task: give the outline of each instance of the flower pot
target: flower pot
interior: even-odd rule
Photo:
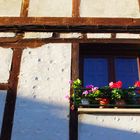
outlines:
[[[84,105],[89,105],[89,100],[85,98],[84,98],[82,99],[81,100],[81,104]]]
[[[125,104],[126,104],[125,100],[121,99],[119,100],[115,100],[115,106],[116,104],[115,108],[124,108]]]
[[[99,100],[100,108],[106,108],[109,103],[109,99],[107,98],[102,98]]]

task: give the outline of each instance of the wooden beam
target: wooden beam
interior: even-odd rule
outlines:
[[[0,90],[8,90],[9,86],[9,84],[7,83],[0,83]]]
[[[72,17],[80,17],[80,1],[82,0],[72,0]]]
[[[69,39],[65,38],[53,39],[55,38],[50,38],[48,39],[23,39],[18,41],[14,43],[10,42],[9,43],[7,42],[6,44],[6,42],[0,43],[0,47],[7,48],[35,48],[40,47],[45,44],[50,43],[94,43],[92,44],[97,43],[101,43],[105,44],[109,43],[116,44],[135,44],[134,47],[138,47],[138,46],[140,43],[140,39],[83,39],[73,38]],[[1,42],[1,38],[0,41]]]
[[[11,140],[12,129],[13,125],[14,115],[16,99],[17,94],[18,78],[20,70],[20,66],[21,58],[23,50],[21,49],[13,49],[13,54],[11,70],[10,75],[9,81],[8,85],[9,83],[9,88],[7,92],[5,107],[4,112],[2,126],[0,140]]]
[[[16,43],[22,39],[24,35],[22,34],[18,34],[14,37],[0,37],[0,43]]]
[[[45,17],[0,17],[0,29],[1,33],[3,31],[23,32],[27,31],[37,32],[41,31],[50,32],[80,32],[84,33],[91,32],[108,32],[113,33],[126,32],[139,33],[140,31],[140,19],[124,18],[86,18],[70,17],[64,18],[58,17],[53,17],[49,18]]]
[[[28,15],[29,4],[29,0],[22,0],[21,10],[20,13],[20,17],[27,17]]]
[[[72,53],[71,58],[71,79],[74,80],[78,78],[79,76],[79,43],[73,43],[72,46],[72,50],[71,55]],[[70,116],[69,125],[69,140],[78,140],[78,115],[77,108],[73,109],[75,110],[70,109]],[[72,101],[70,101],[70,107],[71,109],[72,104],[73,105]],[[73,93],[72,89],[71,88],[71,97]]]
[[[140,13],[140,0],[138,0],[139,11]]]
[[[92,26],[96,25],[100,26],[101,25],[107,26],[105,25],[112,26],[139,26],[140,24],[140,19],[136,18],[101,18],[83,17],[0,17],[0,26],[4,26],[9,25],[9,26],[20,25],[50,25],[54,26],[59,25],[63,26],[78,25],[92,25]]]

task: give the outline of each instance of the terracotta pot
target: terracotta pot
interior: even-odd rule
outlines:
[[[107,98],[101,98],[99,102],[100,104],[100,108],[104,108],[108,106],[105,106],[109,104],[109,99]]]

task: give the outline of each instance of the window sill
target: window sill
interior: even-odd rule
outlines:
[[[78,108],[78,113],[81,114],[140,114],[140,109],[134,109],[130,108],[132,109],[120,108]]]

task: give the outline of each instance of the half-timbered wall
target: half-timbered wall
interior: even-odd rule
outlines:
[[[11,139],[14,140],[55,140],[59,139],[64,140],[69,140],[69,103],[64,98],[65,94],[70,92],[69,81],[71,78],[71,64],[76,67],[77,63],[73,60],[71,63],[71,57],[71,53],[78,51],[78,44],[66,43],[43,43],[44,45],[37,46],[38,48],[30,49],[27,42],[27,48],[22,51],[24,52],[16,52],[13,58],[20,59],[22,53],[17,93],[17,97],[15,109],[13,126]],[[81,4],[78,9],[76,6],[72,10],[72,4],[78,5],[80,1],[74,2],[71,0],[30,0],[29,7],[25,5],[24,9],[28,8],[24,12],[20,12],[22,0],[0,0],[0,17],[18,17],[20,16],[25,17],[29,16],[30,17],[80,17],[125,17],[138,18],[140,17],[139,6],[139,0],[133,0],[81,0]],[[124,139],[131,140],[139,140],[140,134],[140,130],[138,126],[140,120],[139,116],[115,115],[82,115],[79,116],[78,133],[79,140],[93,140],[91,139],[99,140],[103,138],[106,140],[113,139],[120,140]],[[9,78],[13,51],[12,49],[7,49],[0,47],[0,83],[7,83]],[[139,34],[135,35],[123,34],[111,35],[113,34],[88,34],[86,35],[74,33],[75,34],[61,34],[60,37],[73,37],[80,38],[84,36],[91,38],[109,38],[113,37],[120,38],[139,38]],[[5,102],[7,93],[1,90],[0,93],[0,128],[2,125],[3,115]],[[34,33],[19,34],[25,38],[45,38],[52,37],[52,33]],[[13,37],[16,33],[2,33],[0,36],[5,37]],[[76,78],[78,71],[72,71],[72,78]],[[74,55],[73,59],[77,57]],[[74,136],[70,133],[72,138]],[[19,46],[22,46],[22,42]],[[35,42],[33,46],[36,46]],[[19,57],[15,56],[19,55]]]

